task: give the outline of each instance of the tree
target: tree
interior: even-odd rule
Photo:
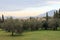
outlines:
[[[2,13],[2,22],[4,22],[4,15]]]
[[[60,18],[60,8],[58,12],[57,9],[55,13],[54,11],[54,16],[55,24],[54,22],[55,26],[54,24],[55,28],[54,26],[53,30],[57,30],[57,27],[59,27],[59,23],[58,25]]]
[[[7,31],[13,33],[10,35],[14,36],[16,34],[21,34],[23,31],[22,27],[23,29],[23,25],[21,21],[17,19],[13,19],[11,16],[10,18],[6,19],[3,24],[3,29]]]
[[[49,19],[48,14],[48,13],[46,13],[46,20],[48,23],[48,17]]]
[[[25,30],[29,30],[30,28],[29,27],[30,23],[29,25],[29,20],[25,20],[24,22],[23,20],[23,29]]]
[[[45,29],[46,31],[48,28],[48,13],[46,13],[46,21],[42,21],[44,22],[43,25],[43,26]]]
[[[4,21],[4,15],[2,15],[2,20],[0,17],[0,28],[2,28],[2,26],[1,26]]]
[[[59,8],[58,14],[58,18],[60,18],[60,10]]]
[[[43,25],[42,25],[45,30],[49,29],[48,28],[48,25],[46,21],[43,21]]]
[[[58,18],[58,12],[57,9],[54,13],[54,18]]]
[[[15,19],[14,21],[15,31],[16,33],[21,34],[23,31],[23,22],[21,20]]]

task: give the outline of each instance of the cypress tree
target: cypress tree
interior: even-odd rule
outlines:
[[[59,25],[58,24],[58,20],[60,16],[60,9],[58,13],[57,9],[55,13],[54,11],[54,18],[55,22],[54,25],[53,30],[57,30],[57,28]]]
[[[43,26],[46,31],[48,28],[48,13],[46,13],[46,21],[44,21]]]
[[[56,12],[54,10],[54,14],[53,18],[56,18]]]
[[[59,8],[59,13],[58,17],[60,18],[60,10]]]
[[[48,23],[48,13],[46,13],[46,20]]]
[[[4,15],[2,13],[2,22],[4,22]]]

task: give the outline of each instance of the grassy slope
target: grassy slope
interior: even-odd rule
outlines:
[[[11,34],[3,31],[0,31],[0,40],[60,40],[60,31],[36,31],[28,32],[24,32],[22,36],[14,36],[16,37],[8,36]]]

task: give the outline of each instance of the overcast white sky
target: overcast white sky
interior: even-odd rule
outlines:
[[[60,8],[60,1],[58,0],[0,0],[0,17],[3,13],[5,16],[14,16],[19,17],[32,16],[36,16],[40,14],[44,13],[51,10],[58,9]],[[4,12],[5,12],[5,13],[4,14]]]

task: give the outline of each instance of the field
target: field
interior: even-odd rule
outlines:
[[[21,36],[13,36],[15,37],[9,36],[12,34],[4,31],[1,31],[0,29],[0,40],[60,40],[60,31],[45,31],[47,30],[43,31],[34,31],[30,32],[32,31],[28,32],[24,32]]]

